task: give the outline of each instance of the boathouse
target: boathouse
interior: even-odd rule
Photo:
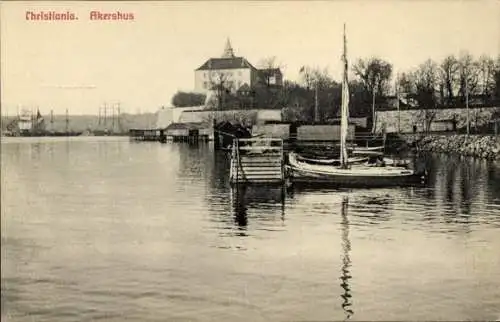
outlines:
[[[192,122],[190,123],[172,123],[165,128],[165,133],[166,139],[176,142],[185,142],[204,141],[208,141],[213,139],[213,129],[209,124],[201,122]]]
[[[161,140],[164,131],[159,129],[130,129],[129,132],[129,136],[132,140],[139,141],[157,141]]]

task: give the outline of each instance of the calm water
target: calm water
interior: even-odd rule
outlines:
[[[214,154],[209,145],[196,148],[181,145],[131,142],[118,138],[12,138],[2,140],[1,163],[2,185],[1,189],[2,321],[80,321],[103,320],[120,321],[211,320],[216,321],[307,320],[494,320],[500,317],[500,163],[444,157],[430,159],[432,170],[429,187],[359,190],[292,190],[283,194],[281,189],[231,191],[228,181],[227,161],[223,154]]]

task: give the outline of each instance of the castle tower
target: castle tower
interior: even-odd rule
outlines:
[[[222,58],[234,58],[234,52],[229,39],[228,37],[227,40]]]

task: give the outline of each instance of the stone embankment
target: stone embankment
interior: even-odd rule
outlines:
[[[436,152],[456,154],[488,159],[500,159],[500,136],[464,135],[431,135],[424,138],[419,142],[419,146],[422,150]]]

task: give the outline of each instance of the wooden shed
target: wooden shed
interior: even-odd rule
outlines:
[[[165,136],[169,139],[176,141],[207,141],[213,138],[213,130],[210,125],[201,122],[199,123],[171,123],[165,130]]]

